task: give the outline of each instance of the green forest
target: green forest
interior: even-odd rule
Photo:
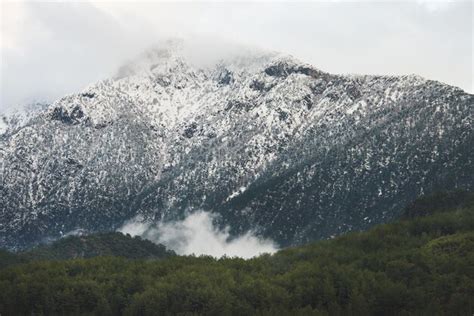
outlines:
[[[7,315],[264,315],[474,315],[474,195],[466,192],[439,193],[420,199],[408,207],[402,217],[389,224],[379,225],[366,232],[356,232],[328,240],[282,250],[273,255],[264,255],[248,260],[237,258],[214,258],[206,256],[178,256],[160,247],[155,248],[146,241],[115,233],[87,239],[71,238],[51,246],[43,246],[29,252],[16,254],[0,251],[0,315]],[[90,258],[83,253],[93,253]]]

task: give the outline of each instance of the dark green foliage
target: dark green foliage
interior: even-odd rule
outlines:
[[[27,260],[21,256],[17,255],[5,250],[0,249],[0,269],[1,269],[8,266],[16,264],[23,263],[27,262]]]
[[[70,236],[59,240],[49,245],[45,245],[39,246],[30,251],[23,253],[24,256],[30,259],[41,259],[45,260],[52,259],[62,259],[89,258],[99,256],[117,256],[131,259],[146,258],[163,258],[175,254],[168,250],[162,245],[155,244],[148,240],[144,240],[139,237],[133,237],[117,232],[109,232],[107,233],[100,233],[87,236]]]
[[[411,218],[421,216],[425,216],[437,212],[448,211],[454,208],[457,208],[473,204],[474,195],[462,190],[447,192],[439,192],[432,195],[422,197],[418,199],[406,207],[402,215],[405,218]]]
[[[444,212],[425,212],[426,216],[415,216],[390,224],[378,226],[367,232],[350,234],[331,240],[283,250],[273,255],[265,255],[249,260],[236,258],[186,257],[175,256],[159,261],[133,260],[115,257],[102,257],[61,261],[34,262],[12,266],[0,271],[0,314],[5,315],[57,314],[134,315],[308,315],[472,315],[474,310],[474,205],[471,193],[468,202],[448,210],[444,204],[440,209]],[[423,203],[431,204],[426,198]]]
[[[164,258],[175,255],[174,251],[167,250],[164,245],[155,244],[148,240],[144,240],[139,237],[133,237],[117,232],[109,232],[83,236],[71,236],[60,239],[52,243],[39,246],[29,251],[15,254],[0,249],[0,269],[9,265],[31,261],[46,260],[61,260],[83,258],[90,258],[100,256],[111,256],[122,257],[130,259],[155,259]]]

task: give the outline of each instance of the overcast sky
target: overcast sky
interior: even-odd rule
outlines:
[[[335,73],[385,74],[417,74],[457,86],[473,93],[473,6],[471,1],[432,1],[428,0],[384,1],[359,1],[329,0],[322,2],[155,2],[129,3],[116,1],[63,3],[29,2],[1,2],[1,93],[0,113],[34,100],[52,101],[65,94],[81,90],[88,84],[113,74],[120,65],[161,39],[169,37],[219,38],[224,40],[288,53],[323,70]]]

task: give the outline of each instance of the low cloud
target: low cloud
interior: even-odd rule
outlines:
[[[228,227],[220,230],[214,223],[217,215],[203,211],[198,211],[189,215],[184,219],[180,221],[164,222],[156,224],[144,221],[140,218],[133,219],[125,223],[118,231],[150,240],[156,243],[161,243],[181,255],[210,255],[216,257],[228,256],[235,257],[250,258],[265,253],[274,253],[277,249],[276,245],[272,240],[260,238],[250,231],[235,238],[231,238]]]

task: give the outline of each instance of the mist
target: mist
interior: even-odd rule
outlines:
[[[133,236],[138,236],[156,243],[160,243],[173,250],[180,255],[209,255],[218,258],[224,256],[232,257],[251,258],[264,253],[273,253],[278,250],[277,246],[272,240],[259,237],[251,231],[236,237],[231,237],[229,232],[230,227],[220,229],[213,223],[218,215],[200,210],[190,214],[182,220],[176,221],[161,222],[157,224],[144,221],[139,217],[126,222],[118,231]]]

